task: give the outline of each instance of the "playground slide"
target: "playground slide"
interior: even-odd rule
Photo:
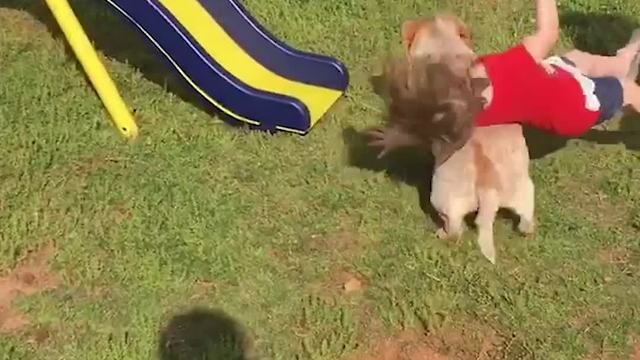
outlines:
[[[139,29],[161,52],[192,87],[211,104],[231,117],[251,124],[263,129],[274,129],[306,134],[346,90],[349,81],[347,70],[337,59],[296,50],[279,41],[267,31],[235,0],[106,0]]]

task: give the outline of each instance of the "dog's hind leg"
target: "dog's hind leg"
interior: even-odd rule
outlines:
[[[531,179],[527,177],[520,182],[512,199],[509,206],[519,217],[518,230],[523,234],[533,234],[535,227],[534,211],[535,205],[534,185]]]
[[[496,252],[494,244],[493,231],[493,225],[497,212],[499,209],[499,200],[497,191],[490,188],[486,189],[478,188],[478,213],[475,221],[478,231],[478,236],[477,241],[483,255],[493,264],[495,264],[496,258]]]

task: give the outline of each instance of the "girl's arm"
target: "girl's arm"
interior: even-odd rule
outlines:
[[[549,53],[553,48],[559,37],[559,23],[557,7],[555,0],[536,0],[536,25],[537,29],[535,33],[526,37],[523,41],[524,46],[536,61],[541,62]]]

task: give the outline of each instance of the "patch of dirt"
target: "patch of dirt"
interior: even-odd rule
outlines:
[[[85,178],[94,172],[100,169],[105,168],[111,163],[119,163],[122,159],[117,158],[109,156],[105,156],[104,154],[97,154],[97,155],[84,159],[73,162],[70,166],[72,173],[73,173],[80,178]]]
[[[329,303],[334,303],[338,297],[361,293],[365,287],[366,283],[364,276],[358,274],[354,271],[342,268],[337,268],[329,271],[328,276],[326,280],[310,284],[312,292],[317,295],[323,300]]]
[[[573,183],[565,187],[563,191],[568,195],[575,199],[567,205],[591,221],[600,225],[624,229],[632,228],[628,218],[632,210],[626,205],[618,202],[614,205],[610,197],[601,190],[596,188],[591,184],[582,183],[578,184]]]
[[[190,300],[195,300],[203,298],[207,298],[211,296],[216,292],[218,288],[218,284],[212,281],[203,279],[199,279],[195,281],[193,288],[194,288],[193,294],[190,298]]]
[[[453,359],[438,352],[429,345],[419,340],[415,339],[413,333],[408,332],[396,338],[388,338],[381,341],[372,352],[373,355],[366,355],[353,359],[356,360],[451,360]]]
[[[465,323],[460,322],[453,326],[446,327],[432,335],[434,342],[439,350],[456,359],[489,360],[499,358],[498,354],[502,351],[501,346],[504,340],[495,330],[488,326],[479,324],[473,321],[469,321]]]
[[[312,291],[320,296],[322,299],[332,301],[341,296],[348,294],[356,294],[362,292],[366,284],[364,277],[348,265],[338,265],[329,269],[323,277],[317,281],[310,284]],[[323,253],[332,256],[350,263],[353,258],[358,254],[362,244],[362,238],[355,231],[347,230],[340,230],[340,231],[324,235],[313,236],[303,244],[303,251],[306,253]],[[345,225],[341,229],[349,229],[349,226]]]
[[[364,285],[364,277],[351,271],[342,270],[342,271],[334,272],[332,280],[330,286],[334,289],[339,290],[344,293],[352,293],[357,292],[362,290]]]
[[[270,247],[268,248],[267,248],[265,252],[268,257],[277,262],[281,262],[284,264],[288,264],[290,261],[290,257],[284,252]]]
[[[509,348],[509,344],[505,344],[505,339],[498,334],[494,329],[471,319],[463,321],[457,321],[453,324],[429,333],[416,330],[404,330],[392,336],[374,336],[367,348],[347,360],[479,360],[490,360],[502,358],[505,347]]]
[[[632,254],[630,249],[620,246],[616,246],[604,249],[599,251],[597,257],[600,262],[604,264],[611,265],[618,269],[621,273],[627,275],[632,276],[637,270],[632,259]]]
[[[621,358],[613,355],[611,351],[601,346],[596,350],[591,351],[587,356],[581,358],[581,360],[640,360],[640,337],[634,336],[630,336],[628,341],[629,349],[628,357]]]
[[[359,273],[349,265],[344,264],[351,264],[360,251],[363,242],[361,236],[356,232],[352,230],[353,228],[348,220],[344,220],[339,231],[323,235],[317,235],[312,237],[302,244],[303,250],[306,254],[311,253],[321,253],[326,256],[334,258],[337,265],[333,266],[318,280],[310,284],[311,291],[317,295],[323,300],[329,303],[335,303],[336,299],[348,295],[353,295],[362,293],[366,285],[365,277]]]
[[[629,250],[619,246],[614,247],[601,250],[598,254],[598,258],[601,262],[609,264],[621,264],[628,263],[630,257]]]
[[[359,248],[361,241],[360,237],[356,232],[345,230],[343,230],[336,233],[314,236],[306,243],[306,250],[317,251],[329,251],[342,254],[343,255],[350,255],[356,252]]]
[[[33,330],[29,331],[27,342],[35,346],[41,345],[42,344],[46,342],[52,335],[50,330],[49,329],[40,327]]]
[[[640,337],[634,334],[630,336],[629,336],[628,340],[629,348],[629,360],[640,360]]]
[[[383,338],[377,341],[370,351],[363,355],[357,355],[349,360],[464,360],[468,359],[479,360],[487,360],[494,359],[494,351],[501,341],[492,330],[485,334],[481,344],[477,345],[477,339],[464,335],[465,331],[454,331],[448,330],[438,334],[428,335],[412,330],[406,330],[395,336]]]
[[[57,287],[59,283],[58,279],[47,271],[48,262],[53,257],[55,250],[52,245],[47,245],[31,254],[6,276],[0,278],[0,332],[5,334],[18,332],[30,323],[28,319],[25,315],[12,309],[13,302],[20,296],[29,296],[47,290],[53,289]]]
[[[406,331],[393,338],[387,338],[380,340],[369,354],[355,357],[353,360],[451,360],[454,359],[438,352],[434,347],[424,340],[420,334],[410,331]]]
[[[362,283],[358,278],[354,277],[350,277],[349,279],[344,282],[343,287],[345,293],[350,293],[359,291],[362,287]]]
[[[591,329],[593,325],[598,323],[602,318],[606,317],[607,311],[601,308],[596,308],[590,307],[588,308],[583,308],[577,311],[575,316],[570,319],[570,323],[572,327],[584,334],[588,333]]]
[[[131,218],[132,215],[131,210],[124,205],[117,205],[112,211],[112,215],[116,225],[120,225]]]

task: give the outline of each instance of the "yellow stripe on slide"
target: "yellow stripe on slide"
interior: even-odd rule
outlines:
[[[197,0],[158,0],[192,36],[207,53],[225,69],[245,84],[259,90],[285,95],[298,99],[306,105],[309,111],[312,125],[316,122],[341,95],[341,91],[301,83],[284,78],[266,68],[256,61],[239,46],[209,14],[200,4]]]

